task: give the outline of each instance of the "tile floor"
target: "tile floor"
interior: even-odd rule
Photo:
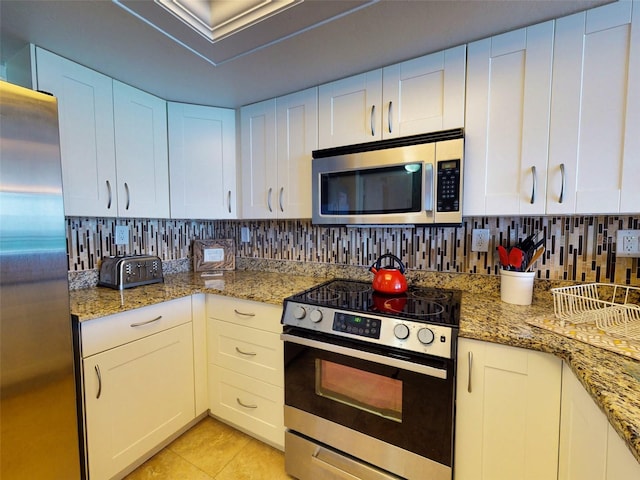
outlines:
[[[284,453],[210,417],[207,417],[193,427],[129,475],[124,480],[243,480],[288,480],[293,478],[284,473]]]

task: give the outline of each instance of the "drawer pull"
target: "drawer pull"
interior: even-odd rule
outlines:
[[[236,309],[234,309],[234,312],[238,315],[249,317],[253,317],[257,314],[253,313],[247,313],[241,312]]]
[[[137,327],[142,326],[159,321],[161,318],[162,320],[162,316],[161,315],[157,317],[152,319],[136,323],[130,324],[130,327]]]
[[[96,364],[94,367],[97,376],[98,382],[98,390],[96,395],[96,399],[99,399],[101,395],[102,386],[101,373],[98,365]]]
[[[241,406],[245,408],[253,409],[257,409],[259,407],[256,405],[249,405],[244,403],[238,398],[236,398],[237,403]]]
[[[258,353],[252,352],[245,352],[241,350],[237,347],[235,347],[236,352],[242,355],[249,356],[256,356],[257,354]]]

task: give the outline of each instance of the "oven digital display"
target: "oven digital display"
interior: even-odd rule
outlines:
[[[363,316],[339,312],[334,315],[333,327],[332,328],[334,331],[350,333],[351,334],[370,338],[379,339],[381,323],[380,319],[371,318]]]

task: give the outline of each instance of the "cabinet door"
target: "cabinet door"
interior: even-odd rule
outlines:
[[[607,459],[606,480],[623,480],[636,479],[640,478],[640,464],[632,454],[626,444],[610,424],[608,426],[608,432],[607,437],[608,441],[607,450]]]
[[[382,70],[379,69],[319,86],[319,149],[361,143],[382,139],[381,125],[382,79]]]
[[[601,413],[582,385],[568,367],[564,365],[562,384],[562,408],[560,450],[558,478],[562,480],[604,480],[606,467],[607,429],[608,423],[605,416]]]
[[[194,418],[194,379],[192,330],[190,322],[84,359],[83,363],[87,445],[88,453],[89,473],[91,480],[109,479],[144,455]]]
[[[466,339],[459,339],[458,356],[455,461],[454,471],[456,480],[533,480],[556,479],[557,470],[562,361],[552,355],[528,350]]]
[[[277,218],[277,194],[276,138],[275,99],[264,101],[241,108],[241,167],[242,189],[242,218]]]
[[[235,110],[229,109],[174,103],[168,103],[168,114],[171,218],[208,219],[236,218],[236,169]]]
[[[582,385],[568,366],[564,365],[562,381],[562,409],[560,439],[560,450],[558,476],[559,480],[624,480],[640,478],[640,465],[636,460]]]
[[[640,176],[638,121],[640,117],[640,79],[640,2],[622,1],[557,20],[554,54],[547,210],[551,214],[637,212],[640,204],[640,191],[637,187],[637,180]]]
[[[312,151],[318,148],[317,118],[317,88],[313,88],[276,99],[277,159],[278,191],[277,218],[310,218],[312,213],[311,208],[311,173]]]
[[[66,216],[85,216],[112,217],[117,215],[116,173],[113,120],[113,102],[112,79],[106,76],[53,54],[37,47],[36,52],[38,89],[51,93],[58,98],[59,124],[63,182],[64,206]]]
[[[169,218],[169,194],[166,101],[117,81],[113,81],[114,99],[114,117],[117,173],[118,209],[119,216],[127,217]]]
[[[545,185],[549,130],[552,52],[554,23],[547,22],[469,44],[468,48],[465,147],[464,215],[499,215],[542,214],[545,210]]]
[[[383,138],[399,137],[436,131],[464,126],[465,77],[466,59],[466,47],[464,45],[383,68],[383,93],[382,134]]]

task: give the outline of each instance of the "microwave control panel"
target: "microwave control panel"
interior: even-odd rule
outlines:
[[[437,212],[455,212],[460,210],[460,194],[461,178],[460,159],[453,159],[437,162]]]

